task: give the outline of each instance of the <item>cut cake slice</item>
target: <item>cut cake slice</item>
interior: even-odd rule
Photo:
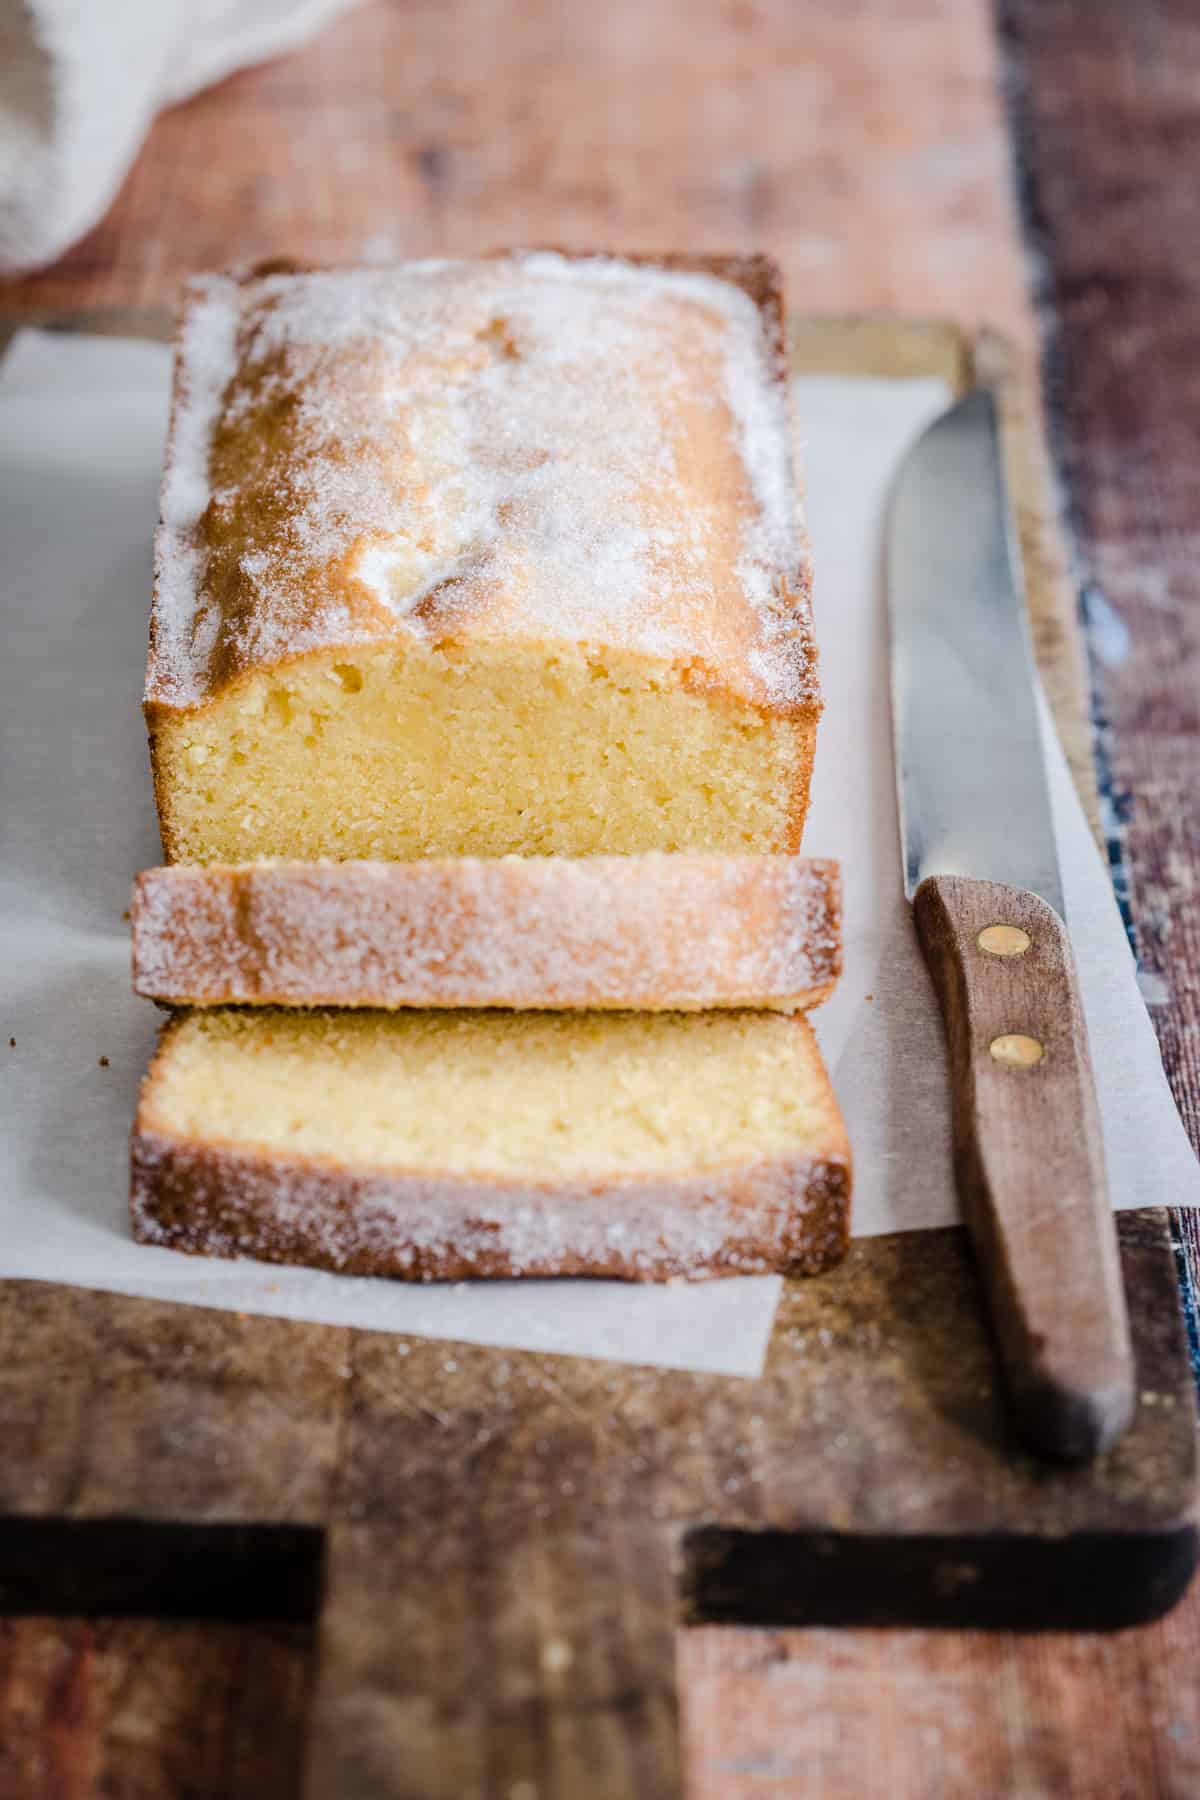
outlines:
[[[640,1013],[371,1012],[222,1009],[180,1013],[167,1024],[142,1090],[132,1143],[132,1220],[137,1239],[197,1253],[305,1264],[350,1273],[421,1279],[586,1275],[642,1280],[826,1269],[846,1250],[851,1161],[844,1128],[810,1027],[804,1017],[765,1012]]]
[[[254,863],[236,867],[171,865],[138,875],[132,906],[134,984],[140,994],[169,1004],[673,1010],[744,1006],[806,1011],[828,996],[840,971],[840,888],[837,864],[798,858],[650,854],[636,857],[451,859],[395,863]]]
[[[166,861],[237,863],[255,857],[400,859],[447,855],[798,850],[820,705],[810,599],[810,565],[792,469],[786,364],[778,273],[765,258],[626,258],[515,251],[491,258],[324,270],[281,266],[190,283],[180,331],[159,529],[145,707]]]

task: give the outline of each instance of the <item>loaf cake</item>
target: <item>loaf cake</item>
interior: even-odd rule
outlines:
[[[806,1019],[761,1011],[685,1014],[317,1011],[232,1008],[181,1012],[167,1024],[142,1090],[133,1139],[132,1216],[138,1239],[197,1253],[306,1264],[344,1272],[421,1279],[574,1274],[646,1280],[774,1271],[817,1272],[837,1261],[846,1246],[850,1173],[847,1140]]]
[[[840,888],[836,863],[789,857],[648,854],[635,857],[448,859],[395,863],[256,863],[233,867],[173,865],[141,873],[135,885],[132,912],[134,985],[139,993],[163,1003],[202,1005],[249,1003],[306,1006],[687,1010],[715,1007],[811,1008],[829,995],[840,969]]]
[[[809,561],[793,485],[779,284],[765,259],[626,259],[524,251],[481,260],[328,271],[283,267],[192,282],[181,322],[161,514],[145,704],[165,858],[172,862],[706,851],[793,852],[800,843],[820,700],[811,623]]]

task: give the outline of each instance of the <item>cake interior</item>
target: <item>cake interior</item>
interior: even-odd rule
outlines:
[[[698,1172],[727,1165],[838,1151],[843,1148],[827,1081],[811,1029],[803,1018],[766,1013],[574,1014],[241,1010],[181,1014],[167,1031],[143,1094],[138,1129],[270,1154],[333,1160],[342,1167],[541,1180]]]
[[[166,853],[173,862],[241,861],[253,857],[402,859],[462,855],[795,851],[812,748],[812,729],[702,685],[670,664],[575,649],[488,643],[436,648],[414,639],[404,644],[312,652],[279,667],[244,677],[203,708],[164,715],[154,734]]]

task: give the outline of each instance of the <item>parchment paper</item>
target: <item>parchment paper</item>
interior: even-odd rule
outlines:
[[[205,1305],[439,1337],[750,1375],[760,1370],[780,1287],[775,1277],[643,1289],[615,1283],[541,1282],[422,1287],[253,1264],[194,1259],[130,1241],[125,1212],[128,1126],[161,1015],[130,994],[126,910],[133,872],[160,859],[139,708],[169,356],[159,345],[24,332],[0,370],[0,755],[0,942],[3,946],[0,1111],[0,1273]],[[856,1156],[856,1232],[871,1233],[946,1224],[955,1214],[948,1150],[946,1075],[938,1019],[900,891],[878,564],[884,492],[905,445],[948,399],[940,383],[817,379],[797,384],[818,577],[818,615],[827,699],[806,850],[841,857],[846,879],[847,977],[817,1026],[847,1117]],[[1200,1179],[1167,1089],[1115,906],[1056,746],[1049,750],[1070,918],[1081,966],[1117,1204],[1196,1203]]]

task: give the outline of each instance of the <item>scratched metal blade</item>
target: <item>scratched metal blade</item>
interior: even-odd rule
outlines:
[[[892,700],[905,886],[910,899],[925,876],[942,873],[1009,883],[1034,891],[1065,916],[1039,727],[1020,570],[1005,489],[994,399],[979,389],[934,423],[908,455],[894,487],[887,533],[886,565],[891,623]]]

